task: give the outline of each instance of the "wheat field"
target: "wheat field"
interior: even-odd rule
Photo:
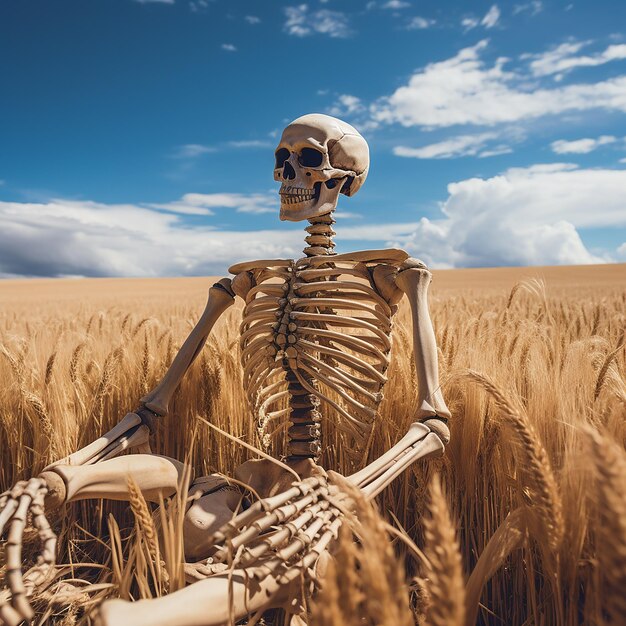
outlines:
[[[357,497],[357,518],[340,535],[337,549],[307,607],[309,624],[323,626],[346,624],[513,625],[626,624],[626,436],[625,265],[567,268],[531,268],[435,271],[430,307],[437,333],[443,391],[452,413],[452,439],[443,458],[414,465],[377,499],[375,508]],[[83,446],[113,426],[158,381],[202,310],[211,278],[3,281],[0,285],[0,489],[38,473],[46,464]],[[81,502],[50,514],[59,538],[59,578],[33,598],[38,623],[91,624],[91,611],[104,597],[147,598],[174,591],[182,585],[180,522],[185,498],[174,498],[154,513],[136,491],[129,503]],[[176,393],[172,409],[155,434],[153,450],[190,463],[198,476],[218,471],[228,474],[251,453],[207,427],[200,417],[256,446],[255,426],[242,392],[237,337],[240,309],[233,306],[218,323],[206,346]],[[416,394],[407,305],[396,316],[391,366],[383,404],[367,454],[342,445],[342,432],[325,423],[323,466],[347,474],[380,455],[407,431]],[[25,557],[32,562],[38,548],[35,533],[26,534]]]

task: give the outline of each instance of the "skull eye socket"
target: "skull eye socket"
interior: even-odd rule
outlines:
[[[300,153],[298,160],[299,164],[304,167],[312,167],[310,168],[318,167],[322,164],[323,158],[323,153],[313,148],[303,148]]]
[[[278,169],[283,167],[286,160],[289,158],[290,152],[287,148],[281,148],[276,151],[275,155],[276,163],[275,168]]]

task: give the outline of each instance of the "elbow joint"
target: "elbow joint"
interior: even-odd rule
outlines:
[[[440,438],[444,445],[448,444],[450,440],[450,432],[448,424],[448,419],[438,415],[434,415],[419,421],[425,425]]]

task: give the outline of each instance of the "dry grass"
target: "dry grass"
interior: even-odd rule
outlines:
[[[380,516],[366,503],[359,503],[358,545],[344,532],[335,560],[327,565],[320,594],[311,604],[313,624],[458,623],[597,625],[626,623],[624,592],[626,581],[626,383],[624,266],[609,267],[441,272],[436,274],[430,306],[438,336],[444,394],[453,412],[452,439],[444,459],[415,466],[377,499]],[[210,279],[140,280],[99,280],[81,281],[9,281],[0,284],[0,488],[39,472],[47,463],[84,445],[114,425],[160,377],[201,311]],[[68,506],[53,516],[65,582],[51,586],[37,601],[41,617],[67,624],[89,621],[87,609],[109,594],[130,598],[155,597],[183,585],[180,532],[182,501],[176,499],[155,515],[136,492],[130,504],[91,502]],[[247,450],[228,443],[194,416],[198,415],[256,445],[255,425],[242,393],[237,347],[238,310],[232,308],[216,327],[214,335],[178,391],[171,412],[155,435],[154,450],[182,460],[189,457],[197,476],[220,470],[227,474],[250,455]],[[351,450],[331,423],[325,426],[325,466],[347,474],[388,449],[408,428],[415,391],[407,310],[400,309],[386,398],[365,459],[361,450]],[[26,555],[32,557],[37,547],[34,535],[28,535]]]

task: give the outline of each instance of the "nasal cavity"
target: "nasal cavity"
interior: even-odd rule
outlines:
[[[292,180],[296,177],[296,173],[294,169],[291,164],[287,161],[284,165],[283,170],[283,179],[287,179]]]

